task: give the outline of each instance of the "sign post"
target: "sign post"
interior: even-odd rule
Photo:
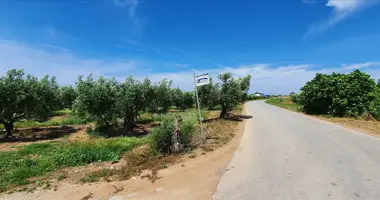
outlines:
[[[204,144],[206,142],[206,138],[203,132],[202,123],[203,120],[201,115],[200,104],[198,94],[197,87],[203,85],[209,84],[209,78],[208,74],[209,73],[196,76],[194,72],[193,74],[195,90],[196,97],[198,110],[200,123],[201,133],[203,140]]]

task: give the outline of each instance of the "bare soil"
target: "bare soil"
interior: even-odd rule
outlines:
[[[91,173],[98,173],[105,169],[109,171],[122,169],[123,167],[128,166],[128,161],[134,160],[136,162],[143,158],[135,156],[144,155],[144,147],[135,150],[118,163],[98,163],[87,166],[67,169],[55,173],[54,176],[61,174],[65,174],[65,179],[60,181],[56,180],[49,180],[49,187],[40,187],[30,192],[25,191],[6,195],[0,198],[0,200],[36,199],[40,200],[61,199],[76,199],[80,200],[101,199],[137,199],[141,200],[150,199],[160,199],[164,200],[173,199],[195,199],[200,200],[207,199],[211,199],[219,182],[220,177],[224,174],[226,167],[239,143],[244,129],[245,123],[240,123],[245,116],[237,117],[233,120],[223,120],[215,119],[204,123],[204,130],[207,136],[206,143],[188,154],[167,157],[155,159],[150,162],[143,161],[151,165],[140,168],[128,168],[124,169],[125,173],[110,174],[109,176],[102,177],[100,182],[81,184],[81,180],[85,176]]]

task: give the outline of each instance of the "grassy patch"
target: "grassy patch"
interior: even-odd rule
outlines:
[[[300,112],[302,111],[302,105],[297,104],[291,101],[291,99],[287,97],[283,98],[272,98],[265,101],[266,103],[283,108],[293,111]]]
[[[122,154],[130,150],[134,147],[148,142],[149,138],[143,138],[121,137],[119,138],[88,140],[90,141],[67,143],[39,143],[33,144],[23,147],[16,151],[12,152],[0,152],[0,156],[2,159],[0,161],[0,192],[7,190],[10,186],[29,184],[29,178],[43,175],[61,168],[66,167],[85,165],[90,163],[97,162],[110,161],[119,160]]]
[[[157,122],[161,122],[168,118],[172,118],[176,116],[180,116],[183,120],[184,121],[190,121],[195,122],[199,120],[198,110],[194,108],[190,109],[188,109],[184,111],[171,112],[163,114],[159,114],[153,113],[155,114],[145,112],[140,114],[139,118],[138,119],[138,123],[144,124],[146,123]],[[207,118],[210,111],[206,110],[201,110],[201,114],[202,118]]]
[[[66,118],[56,119],[52,119],[44,122],[30,121],[17,122],[14,124],[15,128],[31,128],[40,127],[55,126],[74,125],[86,124],[87,123],[86,120],[80,118],[76,116],[73,115]]]
[[[70,109],[61,109],[63,110],[58,110],[53,112],[53,115],[56,116],[71,115],[73,115],[73,111]]]

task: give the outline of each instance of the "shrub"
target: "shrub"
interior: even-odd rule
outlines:
[[[174,129],[173,118],[167,118],[163,120],[162,121],[160,125],[161,126],[155,127],[152,131],[152,145],[155,150],[161,153],[165,154],[169,154],[170,152],[170,147],[172,144],[172,134]]]
[[[330,75],[322,74],[318,73],[314,79],[306,83],[306,85],[301,89],[301,93],[299,97],[299,103],[303,105],[303,109],[308,113],[315,114],[329,114],[333,116],[359,116],[371,110],[371,105],[376,106],[374,105],[375,97],[374,93],[376,86],[375,82],[368,74],[360,72],[358,69],[349,74],[344,74],[334,73]]]
[[[292,101],[293,102],[297,104],[300,102],[299,97],[299,95],[294,93],[290,95],[290,97]]]
[[[372,116],[373,117],[378,120],[380,120],[380,85],[378,86],[377,86],[373,93],[373,95],[375,98],[375,100],[370,103],[369,112]]]
[[[170,147],[172,146],[172,135],[175,127],[174,126],[174,118],[172,117],[167,117],[162,120],[161,125],[157,127],[152,130],[152,145],[155,150],[163,154],[167,154],[171,153]],[[192,135],[195,129],[194,121],[190,120],[185,120],[181,122],[180,121],[181,137],[181,142],[184,147],[186,147],[190,145]]]
[[[195,130],[195,126],[194,122],[190,121],[183,121],[180,126],[181,131],[181,135],[182,143],[185,147],[189,145],[191,141],[191,139]]]

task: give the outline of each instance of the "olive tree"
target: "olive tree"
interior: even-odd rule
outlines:
[[[192,92],[184,92],[183,95],[184,107],[186,108],[190,108],[194,107],[195,103],[194,93]]]
[[[98,127],[108,127],[113,124],[116,120],[118,116],[117,103],[119,84],[115,79],[108,79],[103,77],[99,77],[96,81],[91,75],[84,79],[81,75],[78,79],[76,86],[78,95],[74,103],[73,107],[75,112],[89,120],[94,121]]]
[[[171,94],[172,101],[172,105],[173,105],[178,109],[184,109],[186,108],[184,102],[184,92],[182,92],[182,90],[178,88],[176,88],[172,90],[172,96]]]
[[[228,111],[230,111],[240,103],[242,98],[243,94],[248,91],[249,87],[249,84],[247,86],[247,81],[249,82],[250,80],[250,76],[245,77],[241,79],[235,79],[233,78],[231,73],[223,73],[218,75],[219,80],[220,79],[222,83],[220,91],[220,104],[222,108],[221,109],[220,118],[225,118]]]
[[[205,85],[200,86],[198,89],[198,94],[201,106],[204,106],[209,109],[213,109],[219,104],[220,98],[220,88],[219,84],[213,84],[212,78],[210,78],[210,83]]]
[[[42,119],[47,117],[55,107],[55,103],[58,86],[55,81],[55,77],[50,78],[46,76],[40,81],[35,77],[31,75],[25,75],[24,71],[14,69],[8,71],[5,76],[0,78],[0,123],[4,125],[6,132],[6,137],[11,136],[14,126],[14,122],[15,122],[21,119]]]
[[[59,87],[56,81],[54,76],[50,77],[46,74],[34,87],[36,98],[34,107],[36,115],[34,116],[39,120],[45,120],[51,115],[52,111],[57,109],[60,107],[57,105],[58,99],[58,91]]]
[[[138,116],[139,112],[145,110],[149,101],[150,83],[149,79],[145,79],[143,83],[133,79],[132,77],[128,77],[120,86],[117,97],[117,109],[120,114],[120,118],[122,118],[124,127],[127,131],[132,129],[136,125],[135,121],[137,116]]]
[[[77,96],[77,92],[75,88],[71,86],[63,86],[59,88],[59,104],[60,108],[71,108]]]
[[[171,89],[172,81],[166,80],[168,79],[163,79],[161,82],[156,85],[153,86],[154,99],[153,100],[157,109],[160,108],[161,110],[161,112],[167,112],[172,103],[171,93],[172,95]]]

